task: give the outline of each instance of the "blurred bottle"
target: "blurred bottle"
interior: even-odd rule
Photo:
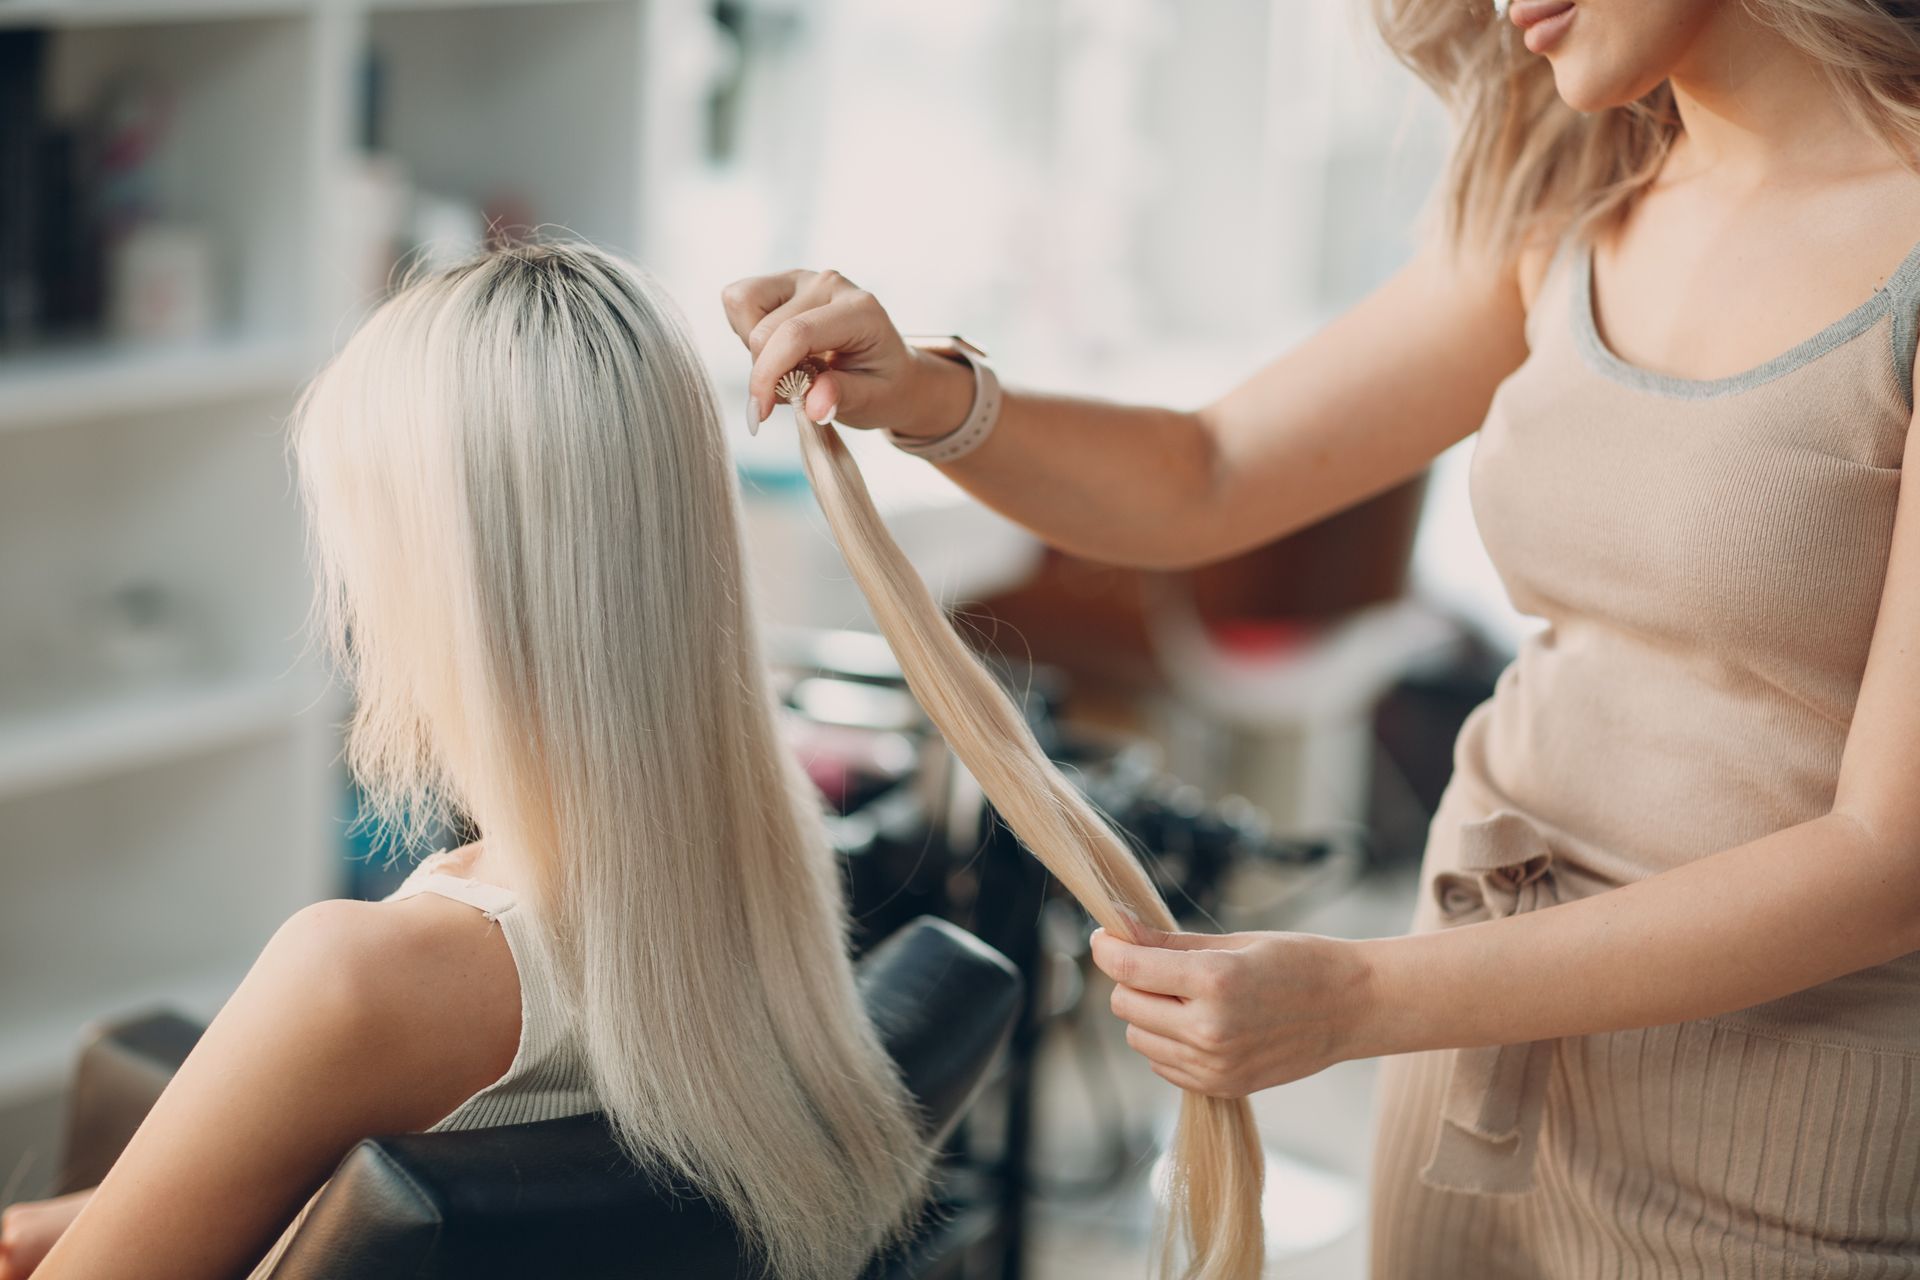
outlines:
[[[109,252],[109,333],[117,340],[140,343],[180,343],[201,340],[212,334],[216,318],[213,247],[209,235],[198,227],[182,223],[150,223],[129,228],[116,238]]]

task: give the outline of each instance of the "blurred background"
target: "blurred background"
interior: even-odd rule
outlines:
[[[758,580],[795,736],[831,803],[864,940],[925,909],[958,918],[1019,960],[1035,984],[1010,1065],[963,1142],[990,1218],[969,1275],[1071,1277],[1140,1273],[1151,1159],[1171,1120],[1172,1095],[1126,1051],[1083,950],[1087,923],[995,837],[862,632],[865,612],[816,516],[783,421],[751,440],[734,420],[747,365],[717,303],[725,282],[768,269],[833,266],[876,293],[906,331],[961,333],[987,350],[1008,382],[1193,407],[1220,392],[1386,277],[1408,256],[1446,138],[1437,106],[1377,45],[1362,7],[1300,0],[987,0],[941,5],[831,0],[0,0],[0,1202],[43,1193],[58,1171],[63,1082],[88,1022],[145,1007],[211,1014],[282,918],[317,896],[382,894],[396,873],[351,824],[359,805],[337,759],[344,702],[307,646],[304,550],[281,434],[294,394],[405,263],[444,260],[531,227],[577,233],[634,256],[678,296],[706,352],[738,455]],[[1139,842],[1192,926],[1395,933],[1411,909],[1414,869],[1461,717],[1487,693],[1519,630],[1473,532],[1459,449],[1419,480],[1272,547],[1190,574],[1142,574],[1050,553],[918,463],[867,436],[855,442],[898,537],[1028,706],[1044,737]],[[1273,1160],[1276,1275],[1361,1275],[1370,1065],[1349,1064],[1256,1099]]]

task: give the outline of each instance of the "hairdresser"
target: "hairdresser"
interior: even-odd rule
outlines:
[[[1365,942],[1276,933],[1094,940],[1131,1043],[1173,1084],[1223,1096],[1247,1095],[1358,1057],[1383,1056],[1373,1167],[1375,1276],[1585,1276],[1620,1267],[1666,1276],[1920,1275],[1920,634],[1920,496],[1901,502],[1902,460],[1912,452],[1920,259],[1920,5],[1875,0],[1517,0],[1505,16],[1443,0],[1390,0],[1375,7],[1387,42],[1449,101],[1458,130],[1432,237],[1388,283],[1296,348],[1196,412],[1008,390],[963,349],[940,355],[905,343],[879,300],[832,272],[797,271],[742,280],[725,290],[725,310],[754,357],[747,416],[755,427],[771,412],[775,379],[810,357],[827,365],[806,402],[811,416],[879,430],[1054,546],[1097,560],[1163,568],[1203,564],[1273,540],[1400,483],[1476,430],[1472,493],[1478,525],[1516,607],[1545,621],[1460,733],[1453,777],[1432,824],[1411,935]]]

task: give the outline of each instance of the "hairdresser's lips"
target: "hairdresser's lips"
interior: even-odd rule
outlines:
[[[1544,54],[1562,38],[1574,20],[1575,6],[1572,0],[1514,0],[1509,9],[1510,20],[1525,33],[1523,38],[1527,48],[1535,54]]]

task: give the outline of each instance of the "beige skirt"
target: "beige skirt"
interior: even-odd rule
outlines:
[[[1527,1189],[1505,1193],[1441,1188],[1422,1176],[1432,1162],[1459,1056],[1450,1050],[1386,1059],[1378,1096],[1372,1194],[1372,1274],[1375,1279],[1593,1280],[1609,1277],[1698,1277],[1809,1280],[1848,1277],[1920,1277],[1920,1062],[1911,1054],[1823,1044],[1761,1033],[1719,1019],[1542,1043],[1543,1100]]]

